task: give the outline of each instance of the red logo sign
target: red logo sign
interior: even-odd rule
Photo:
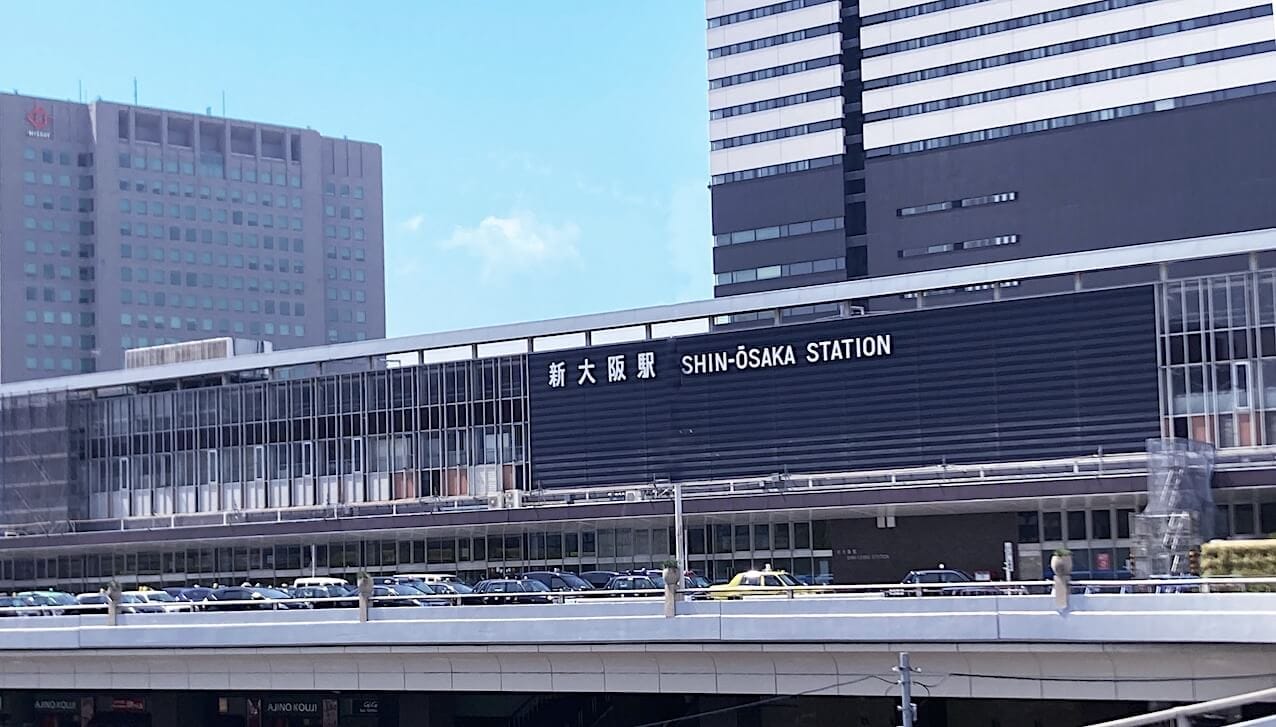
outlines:
[[[45,131],[51,126],[52,120],[51,116],[42,105],[36,104],[26,115],[26,119],[29,125],[34,129],[40,131]]]

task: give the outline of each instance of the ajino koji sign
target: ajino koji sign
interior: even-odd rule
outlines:
[[[734,349],[684,354],[678,359],[678,370],[682,377],[822,364],[826,363],[889,356],[893,353],[893,334],[872,334],[845,338],[813,340],[801,343],[756,346],[738,345]],[[548,387],[552,389],[567,388],[571,381],[576,386],[590,386],[602,383],[613,384],[631,380],[655,380],[658,375],[656,354],[650,351],[640,351],[631,357],[625,353],[600,356],[585,354],[571,361],[565,359],[549,362],[546,373]]]

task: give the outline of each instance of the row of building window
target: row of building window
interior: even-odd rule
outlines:
[[[1033,26],[1128,7],[1151,3],[1159,0],[1098,0],[1098,1],[1009,19],[895,42],[863,49],[863,57],[868,58],[934,46]]]
[[[873,157],[913,153],[1003,138],[1145,114],[1276,92],[1276,81],[1174,98],[1104,109],[1083,113],[923,140],[869,150],[866,156]]]
[[[336,280],[360,282],[365,282],[366,278],[366,274],[364,270],[360,268],[353,269],[328,267],[326,273],[328,280]]]
[[[33,371],[37,370],[54,371],[59,369],[64,372],[71,372],[76,370],[76,360],[71,358],[61,358],[60,361],[50,357],[39,358],[35,357],[25,357],[25,364],[26,368]],[[78,359],[79,371],[83,373],[89,373],[95,371],[95,364],[91,358]]]
[[[840,96],[842,92],[840,88],[829,88],[795,94],[783,97],[762,100],[714,110],[711,111],[711,119],[715,120],[748,114]]]
[[[717,273],[715,277],[715,285],[724,285],[827,272],[845,269],[845,258],[831,258],[818,260],[793,263]]]
[[[224,178],[234,181],[242,181],[282,187],[302,188],[302,179],[299,174],[289,174],[284,170],[259,169],[249,166],[242,167],[236,166],[224,167],[220,155],[216,155],[216,159],[210,158],[207,163],[201,162],[198,168],[198,176]],[[157,156],[150,156],[121,152],[118,156],[118,164],[121,169],[128,169],[195,176],[197,169],[194,161],[188,160],[163,159]]]
[[[46,279],[56,279],[69,280],[78,278],[85,281],[94,279],[94,268],[87,266],[78,267],[78,274],[74,271],[77,269],[70,266],[55,266],[51,264],[38,265],[32,261],[23,264],[24,275],[28,277],[42,277]]]
[[[294,303],[287,300],[260,299],[239,297],[228,299],[224,297],[213,298],[209,296],[198,298],[192,295],[167,294],[163,291],[150,291],[143,289],[121,288],[120,293],[121,304],[138,306],[149,305],[160,308],[167,305],[175,309],[181,308],[226,311],[275,314],[301,317],[305,315],[305,304],[299,301]],[[164,318],[162,314],[155,314],[156,319]],[[140,313],[138,315],[145,319],[148,314]]]
[[[835,1],[837,0],[787,0],[779,3],[750,9],[708,19],[708,28],[715,28],[727,25],[770,16],[777,14]]]
[[[186,319],[184,330],[192,332],[217,332],[221,334],[280,335],[303,337],[305,334],[303,325],[276,324],[272,322],[251,322],[247,325],[242,321],[227,322],[224,318],[217,322],[216,329],[210,319]],[[125,335],[120,337],[120,345],[122,349],[138,348],[177,343],[192,340],[191,336],[182,338],[140,336],[136,337]]]
[[[325,196],[337,196],[344,197],[351,196],[355,199],[364,199],[365,191],[363,186],[353,185],[343,183],[339,185],[334,182],[325,182],[324,192]]]
[[[719,234],[714,237],[714,246],[723,246],[769,240],[812,233],[844,229],[844,217],[837,217],[797,222],[781,225]]]
[[[166,259],[173,263],[197,264],[207,266],[229,267],[253,270],[261,269],[273,272],[277,266],[280,272],[304,272],[304,262],[288,258],[259,257],[255,255],[250,255],[202,252],[197,255],[194,250],[183,251],[177,248],[169,248]],[[150,248],[144,245],[133,246],[127,243],[120,244],[121,258],[130,259],[164,261],[166,258],[164,249],[158,245]]]
[[[712,59],[795,42],[839,32],[840,28],[839,24],[834,23],[751,40],[710,49],[708,58]]]
[[[985,2],[990,0],[935,0],[933,1],[860,17],[860,23],[862,27],[928,14]]]
[[[48,347],[60,346],[62,348],[75,348],[75,337],[65,334],[58,336],[48,333],[38,335],[34,333],[26,333],[25,338],[26,346],[31,347],[43,346]],[[80,350],[90,351],[96,348],[96,336],[92,334],[82,334],[78,336]]]
[[[201,319],[172,317],[166,320],[163,316],[157,316],[154,320],[154,327],[159,330],[163,329],[227,333],[259,335],[263,333],[269,335],[288,335],[299,337],[305,336],[304,325],[300,324],[278,323],[271,321],[262,322],[252,321],[248,322],[225,319],[218,320],[215,325],[212,319]],[[143,336],[133,339],[128,336],[121,336],[121,346],[126,349],[135,346],[161,345],[166,342],[178,342],[179,339],[151,338]],[[133,326],[131,314],[121,313],[121,326]],[[138,327],[147,328],[146,314],[138,314]]]
[[[76,314],[67,312],[45,311],[33,311],[29,310],[24,312],[24,318],[27,323],[41,323],[53,325],[77,325],[83,327],[95,326],[96,318],[93,312],[87,311]]]
[[[283,258],[259,258],[255,256],[232,255],[203,253],[196,258],[193,252],[188,251],[183,259],[173,260],[171,256],[168,261],[211,267],[216,263],[216,267],[243,269],[254,271],[261,270],[268,272],[294,273],[299,274],[304,273],[304,263]],[[153,252],[160,256],[150,258],[162,260],[163,249],[156,248]],[[121,280],[129,280],[124,271],[130,269],[126,267],[121,269]],[[146,260],[141,255],[146,251],[142,249],[138,259]],[[170,271],[170,274],[175,273],[180,275],[180,271]]]
[[[290,281],[286,279],[259,278],[255,276],[229,276],[220,274],[172,271],[157,269],[121,267],[120,272],[120,281],[178,286],[193,287],[252,291],[277,292],[283,294],[303,294],[305,286],[304,281]]]
[[[937,244],[929,246],[903,249],[898,251],[898,257],[903,258],[917,257],[966,250],[1017,244],[1019,240],[1019,235],[1001,235],[949,243]]]
[[[47,232],[57,232],[70,234],[78,232],[80,236],[90,236],[94,234],[95,226],[92,221],[81,221],[77,222],[63,219],[42,218],[38,220],[32,217],[26,217],[23,221],[23,228],[29,230],[41,230]]]
[[[1060,55],[1181,32],[1231,23],[1272,15],[1273,7],[1269,4],[1156,25],[992,56],[864,81],[863,86],[866,91],[927,80]]]
[[[711,185],[715,185],[799,172],[838,165],[842,163],[843,155],[835,155],[768,166],[715,175],[711,179]]]
[[[842,312],[840,303],[825,303],[812,305],[784,308],[780,309],[780,321],[786,321],[808,319],[814,317],[838,316]],[[720,326],[734,324],[760,322],[774,323],[775,318],[774,313],[770,311],[764,311],[715,316],[712,324]]]
[[[352,227],[344,225],[339,226],[331,225],[324,225],[324,236],[329,239],[354,240],[361,241],[366,239],[365,229],[361,227]]]
[[[1276,51],[1276,40],[1255,43],[1168,58],[1136,64],[986,91],[871,112],[863,115],[866,122],[905,117],[1000,100],[1130,77],[1263,53]]]
[[[343,288],[326,287],[326,298],[330,301],[353,302],[361,303],[366,302],[366,294],[364,290]]]
[[[30,161],[40,161],[50,164],[56,163],[61,166],[75,166],[83,168],[94,166],[94,153],[77,153],[73,162],[71,153],[65,151],[55,152],[50,149],[44,149],[38,150],[31,147],[25,147],[23,153],[24,159]]]
[[[23,244],[25,252],[34,254],[38,251],[45,254],[57,254],[62,257],[72,257],[71,244],[66,242],[58,243],[56,250],[53,242],[46,240],[38,246],[35,240],[26,239]],[[78,243],[78,257],[87,259],[94,257],[95,246],[91,243]]]
[[[710,80],[710,89],[715,89],[747,83],[787,75],[799,73],[840,64],[840,56],[835,55],[812,59],[774,67],[765,68]]]
[[[255,233],[230,232],[223,230],[184,228],[174,226],[168,228],[168,241],[198,242],[241,248],[274,250],[304,252],[304,242],[302,238],[290,238],[282,236],[267,235],[259,236]],[[120,229],[122,236],[149,237],[159,240],[165,239],[164,227],[160,225],[150,225],[150,235],[146,225],[139,223],[132,224],[122,223]],[[136,248],[145,249],[145,245],[138,244]]]
[[[843,120],[839,119],[827,120],[794,126],[757,132],[749,134],[711,141],[711,150],[715,151],[725,149],[788,138],[842,128]]]
[[[912,299],[951,295],[962,293],[970,293],[998,289],[1018,287],[1021,282],[1017,280],[1008,280],[995,283],[985,283],[958,287],[942,288],[923,291],[906,293],[900,296],[904,299]]]
[[[41,288],[32,286],[26,286],[24,293],[25,300],[31,302],[39,301],[71,303],[73,298],[73,292],[70,288],[62,287],[58,288],[48,287]],[[93,296],[89,295],[87,300],[81,299],[80,303],[93,303]],[[81,292],[92,294],[92,289],[87,289]]]
[[[46,172],[38,173],[32,170],[24,170],[23,175],[23,182],[29,184],[41,184],[47,186],[58,186],[66,188],[73,188],[72,177],[64,174],[55,176],[51,173]],[[90,190],[94,188],[92,175],[79,175],[78,184],[74,186],[80,190]]]
[[[286,193],[272,193],[267,191],[243,190],[237,188],[213,187],[205,185],[180,184],[156,179],[151,180],[120,178],[118,188],[125,192],[131,191],[161,195],[167,191],[168,196],[192,198],[197,196],[201,199],[252,205],[260,204],[265,207],[303,209],[303,197],[299,195],[290,196]],[[135,203],[141,214],[145,214],[146,202],[140,200]],[[152,208],[158,203],[150,202]]]
[[[78,201],[78,208],[72,209],[71,198],[64,195],[59,198],[59,211],[70,211],[82,213],[92,213],[94,209],[94,198],[81,197]],[[37,199],[36,194],[28,193],[23,196],[23,206],[34,208],[38,207],[51,211],[55,210],[55,203],[52,195],[43,196]]]
[[[931,203],[925,205],[908,207],[897,209],[897,216],[904,217],[965,208],[1010,202],[1017,199],[1017,191],[1006,192]]]

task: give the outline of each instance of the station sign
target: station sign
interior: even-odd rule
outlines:
[[[319,700],[297,699],[289,698],[287,699],[269,699],[263,700],[262,712],[267,715],[278,716],[320,716],[321,708]]]
[[[36,698],[33,703],[33,707],[37,712],[60,713],[78,713],[80,709],[79,699],[72,697],[55,697],[45,696]]]

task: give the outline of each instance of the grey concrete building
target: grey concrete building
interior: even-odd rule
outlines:
[[[1275,227],[1276,156],[1267,121],[1276,109],[1276,47],[1271,0],[785,0],[706,0],[715,284],[718,296]],[[1000,294],[996,287],[918,292],[894,305],[922,305],[924,296],[940,293],[974,301]],[[1039,292],[1043,282],[1026,284],[1012,294]],[[1000,295],[1022,281],[1005,280]]]
[[[385,334],[381,148],[376,144],[326,137],[313,130],[99,101],[85,104],[0,93],[0,380],[10,381],[120,368],[127,348],[222,336],[268,340],[277,349],[378,338]]]

